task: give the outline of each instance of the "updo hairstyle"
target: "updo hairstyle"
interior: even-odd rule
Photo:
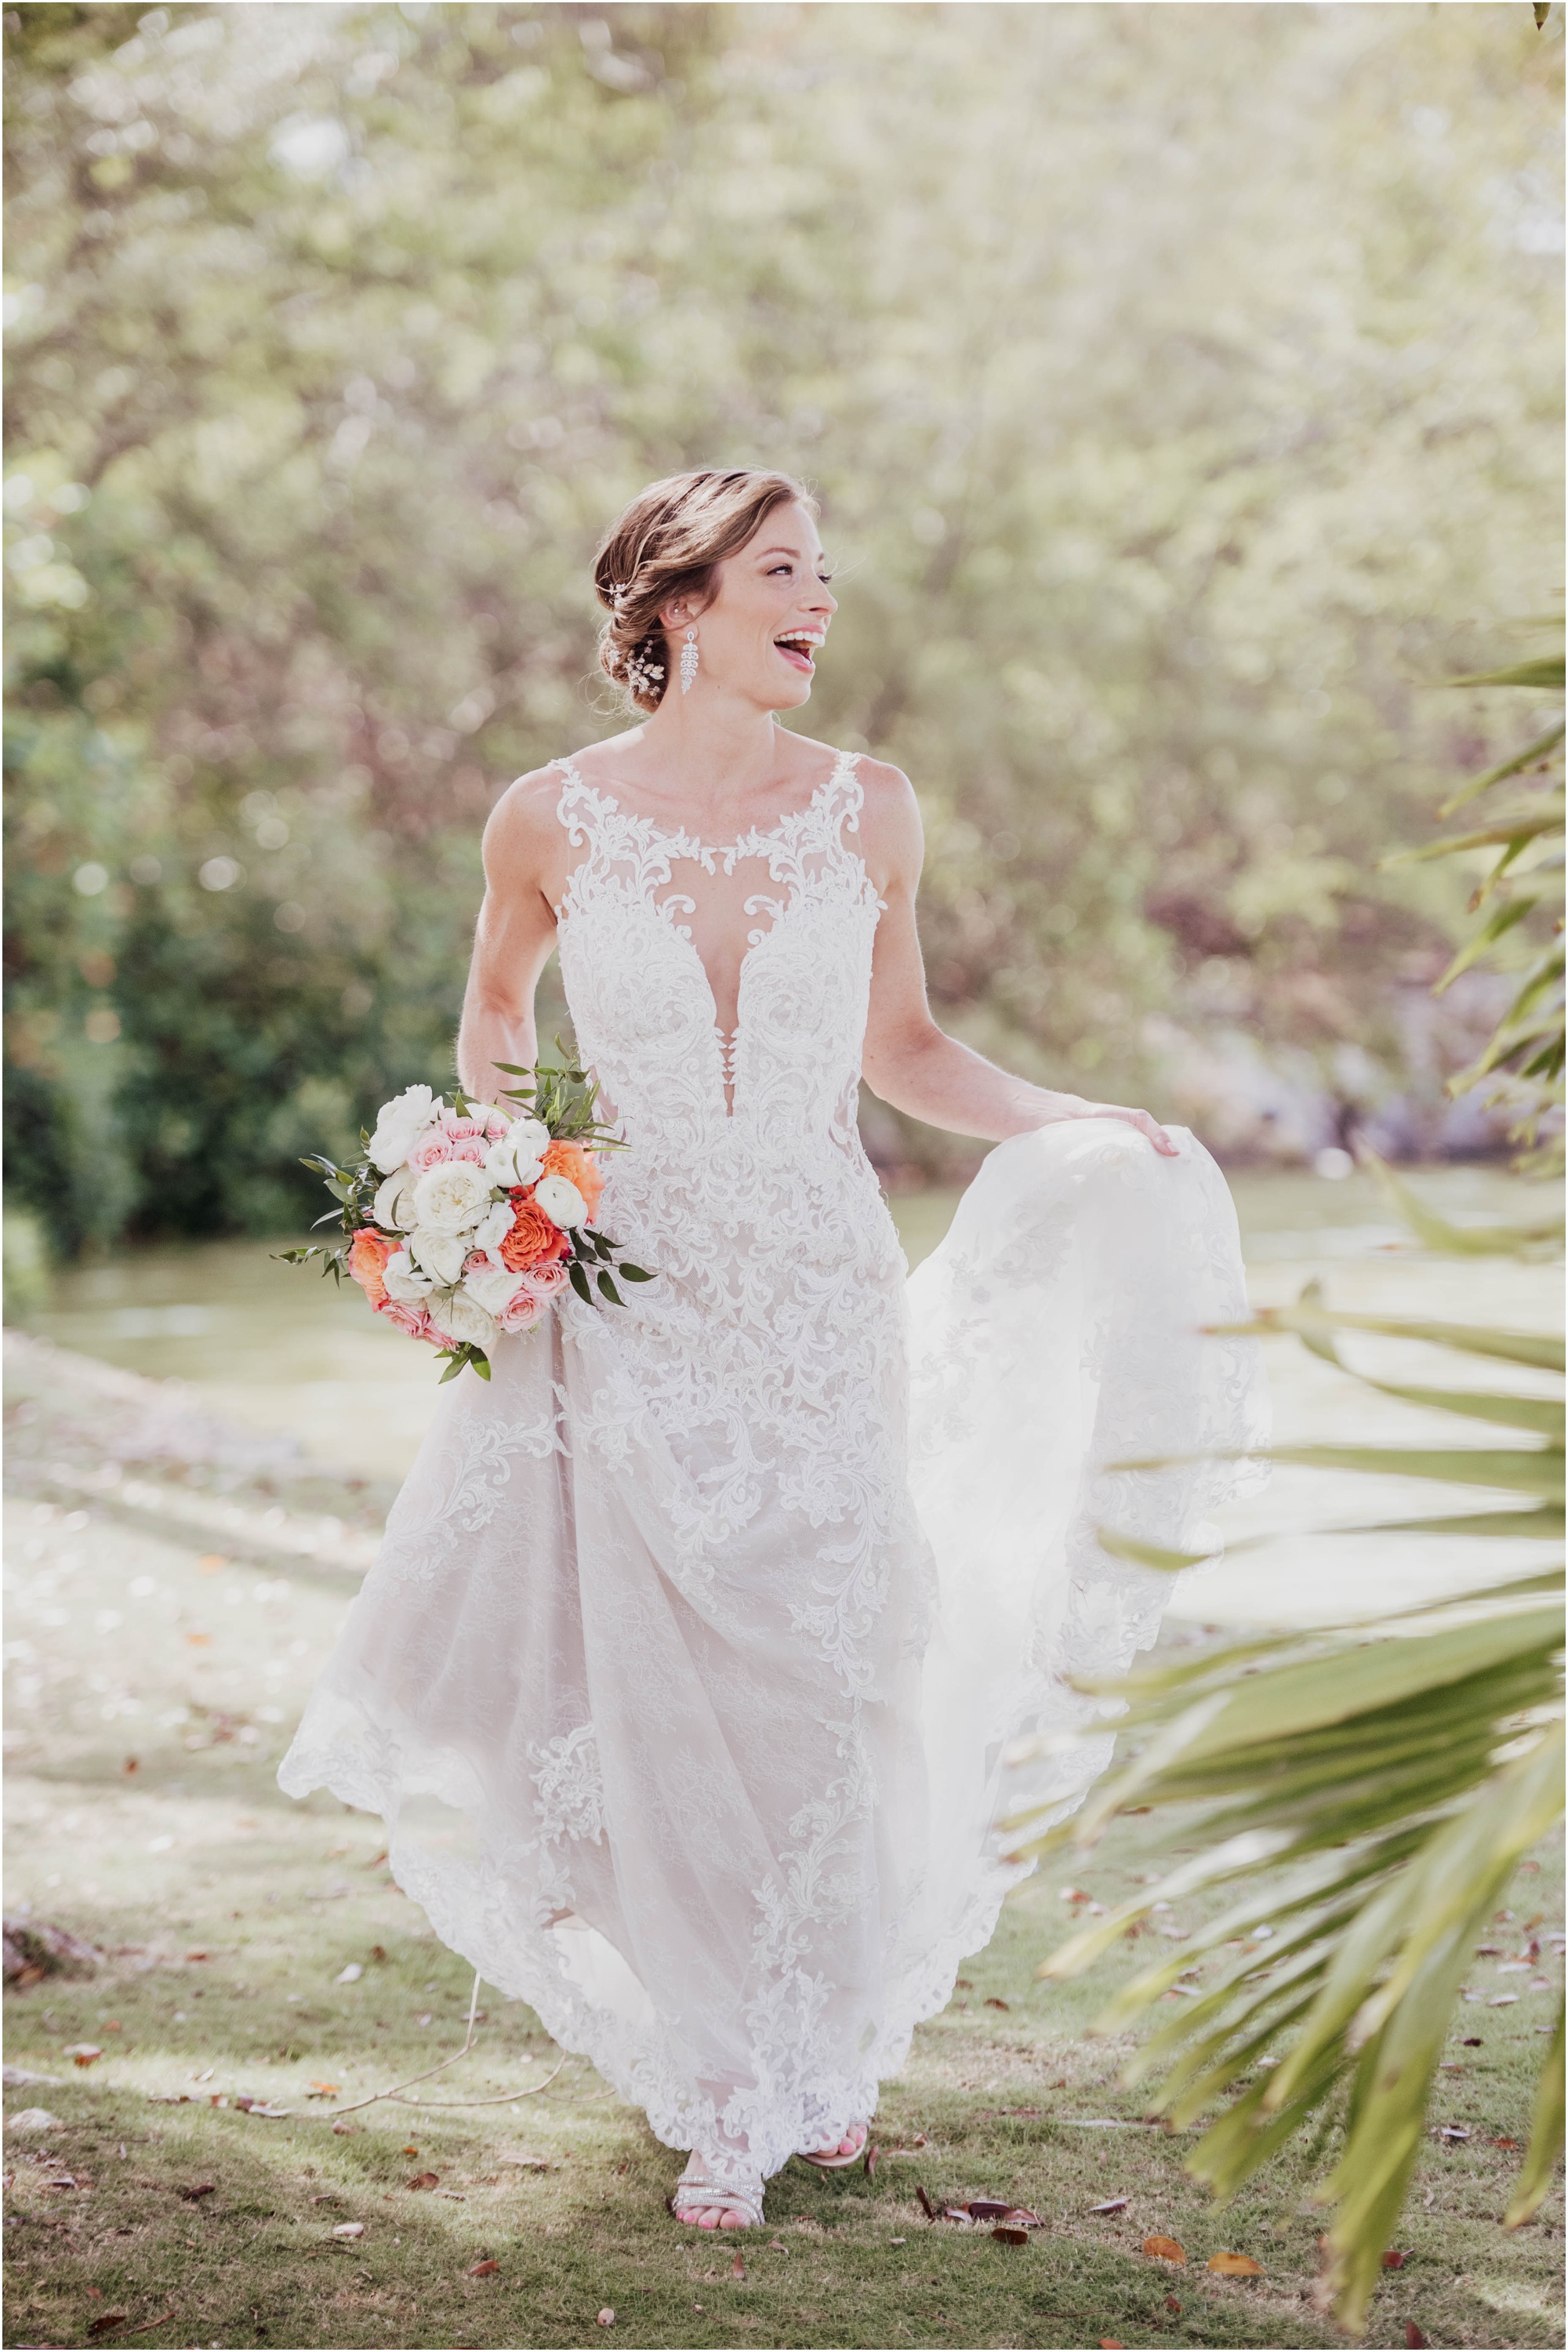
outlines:
[[[696,613],[713,596],[715,567],[747,545],[769,510],[784,502],[798,502],[816,516],[818,503],[801,483],[786,473],[759,469],[704,469],[673,476],[649,485],[628,505],[599,550],[595,565],[595,588],[610,615],[599,635],[599,666],[642,712],[656,710],[668,684],[672,657],[658,615],[671,600],[685,599]]]

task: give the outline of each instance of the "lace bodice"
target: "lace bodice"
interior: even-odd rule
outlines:
[[[795,1168],[826,1148],[852,1152],[873,939],[883,904],[844,834],[856,832],[863,797],[853,754],[842,754],[805,806],[721,846],[658,826],[584,782],[570,759],[555,762],[564,778],[557,810],[574,847],[584,852],[571,869],[558,917],[562,973],[582,1050],[598,1072],[607,1101],[644,1164],[666,1169],[684,1152],[703,1155],[711,1200],[733,1199],[735,1175],[760,1158]],[[743,897],[739,912],[767,920],[750,929],[739,974],[734,1030],[727,1035],[690,921],[705,885],[732,879],[749,864],[761,886]]]

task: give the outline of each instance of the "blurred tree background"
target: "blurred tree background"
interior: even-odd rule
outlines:
[[[594,671],[590,551],[623,501],[647,478],[696,463],[785,465],[818,486],[843,607],[805,727],[908,768],[929,821],[922,924],[938,1017],[1028,1075],[1191,1119],[1221,1152],[1301,1157],[1362,1128],[1394,1155],[1485,1149],[1500,1130],[1474,1096],[1446,1103],[1442,1079],[1475,1057],[1507,982],[1476,971],[1435,1003],[1426,992],[1464,934],[1468,877],[1447,862],[1380,869],[1388,850],[1424,842],[1443,793],[1515,742],[1507,694],[1434,692],[1441,678],[1505,658],[1499,627],[1558,593],[1561,45],[1542,47],[1528,5],[519,6],[8,7],[9,252],[8,1186],[67,1252],[132,1235],[292,1227],[319,1205],[298,1153],[342,1150],[394,1087],[446,1078],[479,886],[479,826],[510,777],[618,724]],[[868,1141],[889,1171],[942,1168],[947,1144],[868,1105]]]

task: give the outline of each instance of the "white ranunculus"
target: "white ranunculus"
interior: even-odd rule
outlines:
[[[416,1266],[407,1250],[403,1248],[389,1257],[383,1270],[383,1279],[390,1297],[404,1302],[415,1302],[425,1298],[433,1286],[434,1277]]]
[[[449,1234],[468,1233],[489,1212],[492,1185],[485,1172],[472,1160],[458,1160],[436,1163],[418,1179],[414,1191],[415,1217],[419,1227]]]
[[[433,1296],[427,1303],[432,1324],[445,1337],[454,1341],[469,1342],[487,1350],[499,1338],[499,1327],[494,1318],[470,1297],[465,1286]]]
[[[510,1187],[531,1183],[542,1172],[542,1156],[551,1139],[549,1131],[542,1122],[529,1115],[514,1120],[504,1137],[490,1146],[484,1166],[491,1182]]]
[[[400,1166],[386,1177],[375,1194],[372,1211],[373,1222],[384,1231],[401,1232],[408,1230],[416,1221],[412,1199],[413,1177],[406,1166]]]
[[[556,1174],[551,1174],[541,1179],[535,1186],[531,1198],[555,1225],[564,1229],[575,1227],[583,1222],[586,1213],[586,1205],[583,1194],[570,1180]]]
[[[524,1286],[522,1276],[511,1268],[468,1273],[464,1278],[463,1288],[483,1311],[498,1318],[519,1289]]]
[[[490,1254],[497,1251],[515,1222],[515,1212],[510,1199],[504,1197],[497,1201],[474,1230],[471,1239],[471,1247]]]
[[[458,1279],[470,1248],[469,1237],[420,1226],[409,1235],[408,1247],[420,1268],[438,1282],[450,1285]]]
[[[367,1152],[372,1162],[383,1174],[389,1174],[405,1160],[415,1141],[435,1119],[439,1108],[439,1102],[429,1087],[421,1085],[411,1087],[381,1108]]]

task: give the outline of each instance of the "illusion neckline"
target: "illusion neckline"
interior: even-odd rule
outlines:
[[[584,777],[571,755],[562,755],[551,764],[563,772],[569,785],[606,805],[626,821],[642,828],[653,838],[687,845],[681,855],[701,861],[717,856],[731,857],[747,852],[746,844],[771,842],[785,830],[813,814],[822,800],[856,765],[862,754],[839,750],[833,767],[814,790],[806,803],[784,813],[767,828],[754,826],[728,842],[707,842],[683,826],[665,826],[657,818],[627,807],[615,793]]]

